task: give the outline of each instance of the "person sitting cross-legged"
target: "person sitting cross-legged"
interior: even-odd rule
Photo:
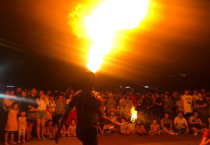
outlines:
[[[189,118],[189,125],[192,130],[195,136],[196,135],[199,133],[204,133],[205,131],[206,130],[204,125],[201,120],[198,116],[198,112],[194,112],[194,115]]]
[[[175,132],[177,132],[179,134],[188,134],[189,132],[188,124],[186,120],[183,116],[183,112],[180,111],[177,116],[176,118],[175,116],[174,122]]]

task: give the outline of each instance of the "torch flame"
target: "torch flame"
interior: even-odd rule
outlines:
[[[149,0],[105,0],[99,4],[98,7],[92,10],[88,10],[88,8],[84,6],[80,5],[76,8],[74,12],[70,13],[71,18],[70,23],[73,28],[73,32],[80,36],[84,37],[90,40],[90,45],[89,49],[87,66],[92,72],[96,72],[100,67],[103,62],[105,55],[109,54],[111,48],[113,43],[113,39],[116,33],[116,31],[121,30],[136,28],[140,23],[146,15],[149,3]]]
[[[131,121],[134,122],[135,122],[135,121],[137,118],[137,112],[134,107],[133,105],[130,111],[132,115],[131,116]]]

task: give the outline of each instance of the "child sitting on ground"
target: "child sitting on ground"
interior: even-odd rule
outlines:
[[[76,137],[76,123],[75,119],[72,119],[70,125],[69,125],[67,133],[68,137]]]
[[[27,112],[23,111],[19,114],[21,115],[18,117],[18,143],[20,143],[21,135],[23,138],[23,143],[27,142],[25,140],[25,136],[27,124],[26,117],[26,113]]]
[[[129,123],[126,123],[124,118],[121,118],[121,124],[122,122],[120,134],[123,135],[130,135],[131,131],[131,127],[130,127]]]
[[[135,130],[136,134],[141,135],[147,134],[146,133],[146,132],[143,122],[139,119],[138,119],[135,126]]]
[[[150,130],[149,134],[154,135],[160,135],[161,132],[160,127],[157,123],[156,119],[155,121],[154,119],[153,122],[150,126]]]
[[[45,135],[48,136],[46,137],[50,139],[54,138],[55,134],[55,126],[54,128],[52,120],[48,120],[47,123],[45,130]]]

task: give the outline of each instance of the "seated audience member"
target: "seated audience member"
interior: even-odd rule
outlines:
[[[186,120],[183,116],[183,112],[179,112],[177,117],[175,117],[174,122],[175,132],[177,132],[179,134],[188,134],[189,132],[188,124]]]
[[[190,127],[193,131],[194,135],[197,135],[199,133],[204,133],[206,129],[205,129],[203,124],[202,123],[202,122],[198,116],[198,113],[196,112],[194,112],[194,116],[191,116],[189,119],[189,125]]]
[[[53,127],[53,123],[52,120],[48,120],[47,123],[45,130],[45,136],[50,139],[53,139],[55,135],[56,132],[54,131],[56,131],[54,125]]]
[[[156,119],[155,121],[154,119],[153,122],[150,126],[150,129],[149,134],[152,135],[160,135],[161,132],[160,127],[157,123]]]
[[[130,135],[131,131],[131,127],[130,127],[129,123],[126,123],[124,118],[121,118],[121,124],[122,122],[120,133],[122,135]]]
[[[161,119],[161,124],[162,132],[173,135],[175,135],[174,131],[172,130],[173,124],[171,119],[169,119],[169,114],[167,113],[165,113],[164,118]]]
[[[141,135],[142,135],[146,134],[146,130],[143,123],[140,119],[138,119],[135,125],[135,130],[136,134]]]
[[[200,145],[209,145],[210,143],[210,129],[206,130],[206,132],[204,132]]]
[[[64,137],[67,135],[66,127],[64,123],[62,130],[61,128],[60,134]],[[60,122],[60,120],[55,124],[55,129],[57,133],[57,129]]]
[[[68,128],[67,135],[70,137],[76,137],[76,121],[73,119],[72,119],[70,124]]]

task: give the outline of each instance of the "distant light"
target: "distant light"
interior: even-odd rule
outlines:
[[[144,86],[144,88],[149,88],[149,86]]]
[[[7,86],[7,88],[14,88],[16,86]]]
[[[122,86],[119,87],[122,88]]]
[[[130,86],[126,86],[126,88],[132,88]]]

